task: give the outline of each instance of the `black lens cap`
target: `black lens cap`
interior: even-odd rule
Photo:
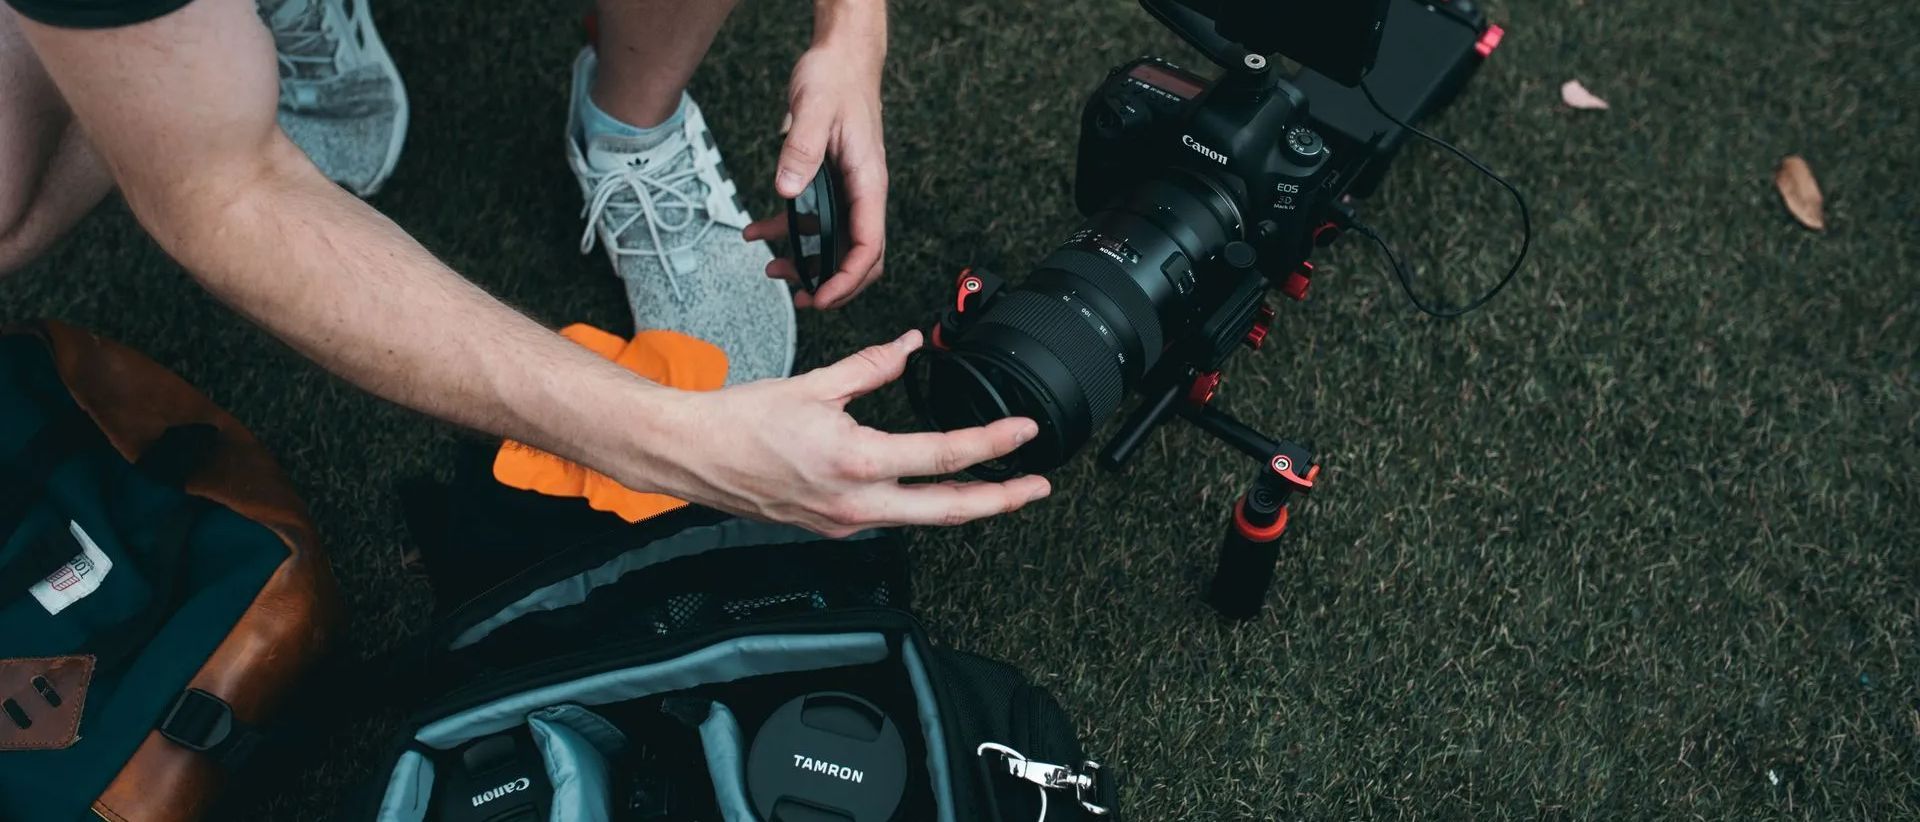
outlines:
[[[843,258],[851,246],[850,235],[849,203],[845,201],[845,184],[833,159],[829,157],[808,187],[798,197],[787,200],[788,236],[788,255],[798,274],[800,284],[809,294],[817,290],[819,284],[839,270]]]
[[[816,692],[792,699],[774,712],[754,736],[747,762],[748,795],[760,817],[768,822],[886,822],[894,817],[904,795],[908,772],[905,746],[897,726],[885,712],[861,697],[841,692]]]

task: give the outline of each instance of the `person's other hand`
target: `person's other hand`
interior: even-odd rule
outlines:
[[[844,409],[848,402],[900,378],[908,356],[923,343],[917,330],[890,343],[873,346],[839,362],[796,377],[751,383],[711,392],[686,394],[673,440],[654,449],[660,457],[648,484],[685,499],[758,519],[791,523],[834,538],[870,528],[909,525],[953,525],[1012,511],[1050,494],[1050,483],[1040,476],[1023,476],[999,483],[955,481],[907,484],[902,479],[946,475],[1009,453],[1036,436],[1037,424],[1025,418],[1005,418],[987,426],[941,433],[892,434],[859,425]]]
[[[858,0],[818,4],[814,43],[794,67],[789,91],[789,125],[774,184],[780,197],[794,199],[810,184],[827,158],[833,158],[845,179],[852,245],[844,254],[839,270],[825,273],[816,293],[797,292],[794,303],[799,307],[833,308],[844,304],[882,275],[885,245],[885,209],[888,181],[883,134],[880,83],[886,48],[884,5]],[[782,240],[788,232],[784,212],[751,223],[743,232],[746,240]],[[779,256],[767,268],[768,275],[795,281],[798,276],[791,261]]]

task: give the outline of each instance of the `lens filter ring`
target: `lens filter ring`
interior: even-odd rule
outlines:
[[[838,271],[844,255],[850,248],[848,211],[850,206],[841,195],[845,188],[833,159],[829,157],[814,178],[798,197],[787,199],[788,255],[795,268],[801,287],[812,294],[824,280]]]
[[[1014,415],[1005,397],[987,376],[967,358],[942,349],[921,349],[909,357],[906,384],[910,404],[917,416],[930,427],[945,431],[981,426]],[[1015,454],[997,460],[987,461],[967,468],[968,473],[983,480],[994,481],[1009,479],[1022,473]],[[943,400],[931,398],[937,390]]]
[[[908,397],[920,419],[932,429],[950,431],[983,426],[1008,417],[1026,417],[1039,426],[1035,437],[1010,455],[967,468],[966,473],[990,482],[1050,470],[1066,461],[1066,443],[1080,441],[1087,435],[1085,396],[1067,377],[1067,371],[1036,340],[1014,329],[987,327],[982,335],[969,335],[972,345],[964,349],[922,351],[909,361]],[[1035,367],[1053,377],[1044,380]],[[980,346],[983,337],[993,343]]]

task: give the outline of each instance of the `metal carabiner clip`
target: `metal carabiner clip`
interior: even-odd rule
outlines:
[[[1035,785],[1040,794],[1040,809],[1038,822],[1045,822],[1049,805],[1049,791],[1072,791],[1075,799],[1087,813],[1097,816],[1107,816],[1111,809],[1097,804],[1099,764],[1090,760],[1083,762],[1080,769],[1033,760],[1013,748],[998,743],[986,742],[977,746],[976,755],[998,754],[1007,768],[1009,775]]]

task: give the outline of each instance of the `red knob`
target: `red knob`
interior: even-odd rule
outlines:
[[[984,283],[981,278],[971,273],[971,268],[963,270],[957,280],[956,312],[964,313],[967,309],[969,300],[979,294],[984,289]]]
[[[1339,238],[1341,231],[1337,224],[1330,221],[1322,224],[1315,229],[1312,238],[1315,247],[1327,247]]]
[[[1263,304],[1258,308],[1257,313],[1252,325],[1243,341],[1249,348],[1256,351],[1260,350],[1269,332],[1276,315],[1271,306]]]
[[[1490,25],[1475,44],[1475,51],[1483,59],[1488,58],[1500,45],[1504,37],[1504,29],[1497,25]]]
[[[1189,401],[1197,407],[1204,407],[1212,401],[1216,395],[1222,380],[1220,372],[1216,371],[1210,371],[1199,375],[1195,378],[1188,396]]]
[[[1311,283],[1310,279],[1304,274],[1296,272],[1288,276],[1287,280],[1283,283],[1280,290],[1293,300],[1300,301],[1307,299]]]

